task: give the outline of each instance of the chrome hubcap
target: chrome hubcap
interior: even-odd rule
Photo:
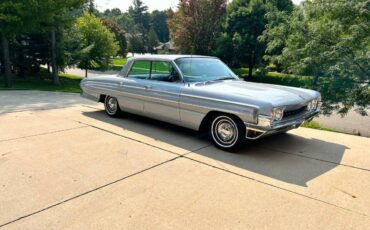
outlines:
[[[231,124],[227,122],[222,122],[218,127],[217,129],[218,135],[222,140],[226,142],[231,140],[235,135],[235,130]]]
[[[213,138],[217,143],[219,145],[225,147],[229,147],[233,145],[237,142],[238,136],[238,132],[236,124],[229,117],[223,116],[216,119],[215,119],[212,125],[212,134]]]
[[[110,114],[114,114],[116,112],[117,108],[117,102],[115,98],[109,97],[107,100],[106,106],[107,110]]]

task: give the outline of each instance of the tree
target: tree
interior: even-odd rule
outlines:
[[[73,22],[73,16],[72,11],[78,9],[83,6],[86,2],[86,0],[38,0],[38,4],[37,6],[39,19],[40,17],[42,21],[40,22],[41,28],[50,32],[51,44],[51,61],[52,69],[53,83],[60,86],[60,82],[58,74],[57,55],[57,40],[56,35],[57,31],[62,29]],[[90,0],[88,5],[93,6],[93,1]]]
[[[87,70],[91,68],[97,68],[95,67],[105,68],[109,65],[110,57],[115,55],[119,48],[117,41],[115,39],[115,35],[108,30],[99,19],[89,13],[85,12],[82,17],[78,18],[76,24],[76,36],[82,38],[80,42],[82,45],[81,54],[78,66],[86,70],[85,75],[87,78]]]
[[[207,55],[211,54],[214,47],[221,28],[221,22],[226,10],[227,0],[181,0],[178,7],[178,11],[174,13],[172,17],[169,21],[169,26],[172,38],[176,47],[183,53],[193,53]]]
[[[134,44],[130,46],[136,50],[132,50],[132,52],[137,52],[144,53],[149,50],[148,49],[148,34],[150,27],[150,15],[148,12],[148,7],[140,0],[133,0],[133,6],[130,6],[128,10],[128,14],[132,19],[134,23],[134,26],[130,29],[129,33],[131,34],[131,38],[134,38],[141,40],[139,41],[134,41],[131,39],[129,41],[134,43]]]
[[[370,4],[368,0],[347,1],[343,0],[313,0],[305,2],[302,8],[297,8],[291,16],[281,16],[281,23],[275,24],[270,23],[267,33],[269,54],[266,58],[280,64],[285,72],[304,75],[313,76],[313,83],[312,88],[319,90],[322,94],[323,100],[323,112],[329,114],[336,110],[341,114],[345,114],[355,105],[362,114],[366,114],[365,109],[370,103],[370,93],[369,89],[370,79],[370,37],[368,33],[370,26]],[[280,43],[285,45],[279,54],[271,53]]]
[[[88,0],[87,5],[88,12],[91,14],[94,13],[95,9],[95,5],[94,0]]]
[[[136,30],[132,30],[130,34],[128,36],[128,50],[132,52],[133,54],[138,53],[144,53],[146,52],[146,48],[142,38],[142,34],[138,32],[137,28]]]
[[[280,64],[276,59],[282,52],[286,45],[285,42],[288,31],[285,25],[292,15],[294,8],[294,6],[291,0],[278,0],[267,5],[269,9],[266,15],[267,23],[266,28],[262,36],[259,37],[260,41],[267,44],[265,54],[269,54],[265,56],[264,55],[264,59],[277,66],[277,69],[280,69]]]
[[[128,12],[129,14],[132,18],[141,31],[139,32],[147,32],[150,28],[150,16],[148,12],[148,7],[140,0],[133,0],[133,6],[130,6]]]
[[[262,58],[265,50],[265,44],[258,39],[262,34],[265,29],[266,22],[265,15],[267,12],[267,6],[263,0],[235,0],[228,4],[225,30],[228,40],[232,40],[234,57],[234,58],[238,59],[233,61],[234,64],[246,64],[249,69],[249,78],[251,78],[253,69],[262,62]]]
[[[50,63],[50,40],[47,33],[38,33],[34,32],[32,33],[26,33],[19,35],[12,39],[10,44],[11,56],[12,68],[14,73],[25,79],[29,78],[29,74],[36,73],[40,71],[40,65]]]
[[[102,19],[103,24],[107,27],[110,31],[111,32],[115,34],[115,37],[118,42],[120,48],[119,51],[119,55],[123,56],[121,57],[126,57],[127,53],[127,43],[125,31],[120,28],[117,23],[109,19]]]
[[[154,30],[160,42],[164,43],[169,41],[169,30],[167,22],[169,18],[169,10],[164,11],[160,11],[156,10],[152,12],[151,17],[151,23]]]
[[[125,31],[129,33],[133,32],[132,31],[135,27],[135,23],[134,21],[129,14],[130,13],[123,13],[123,14],[118,17],[117,17],[114,19],[117,24]],[[110,19],[112,19],[111,17]]]
[[[11,64],[10,60],[9,41],[10,39],[14,39],[15,36],[23,33],[29,31],[35,30],[35,26],[38,24],[34,16],[36,11],[36,6],[35,2],[31,1],[24,2],[21,0],[2,0],[0,3],[0,31],[2,51],[2,59],[4,68],[5,78],[5,87],[12,87]]]
[[[159,42],[158,43],[158,38],[155,32],[153,27],[151,27],[150,31],[149,29],[148,38],[148,50],[151,54],[152,53],[154,52],[154,48],[158,46]]]
[[[272,0],[267,2],[268,6],[269,4],[269,12],[273,10],[274,10],[275,7],[277,11],[279,11],[292,12],[294,8],[294,4],[293,4],[292,0]]]
[[[122,14],[121,10],[118,8],[114,8],[112,9],[108,9],[104,11],[103,16],[107,17],[113,20],[120,17]]]

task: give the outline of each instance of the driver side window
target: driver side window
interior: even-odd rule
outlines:
[[[176,82],[180,81],[180,77],[176,70],[172,65],[171,63],[163,61],[153,61],[152,64],[151,72],[151,76],[150,78],[151,80],[167,82]]]

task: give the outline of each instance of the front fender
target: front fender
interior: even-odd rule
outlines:
[[[203,120],[209,112],[220,112],[232,114],[239,117],[243,122],[252,123],[257,123],[258,119],[258,107],[236,102],[219,99],[186,94],[182,93],[180,97],[180,114],[181,122],[185,124],[188,127],[198,130]]]

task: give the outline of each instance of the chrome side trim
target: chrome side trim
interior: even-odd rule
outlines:
[[[115,87],[119,86],[119,84],[104,82],[105,83],[101,82],[87,82],[89,83],[84,83],[83,87],[84,86],[99,86],[104,87],[106,86]]]
[[[159,98],[155,98],[148,96],[132,93],[119,91],[111,89],[109,90],[118,94],[116,95],[122,96],[124,96],[128,97],[145,101],[158,103],[164,105],[176,107],[180,106],[179,105],[178,99],[176,100],[170,100]],[[94,88],[98,90],[103,90],[105,89],[97,88],[93,86],[92,88]]]
[[[185,109],[191,111],[200,112],[199,109],[195,109],[198,108],[202,108],[208,111],[214,111],[216,110],[222,112],[231,113],[235,113],[235,111],[230,110],[211,107],[207,107],[207,106],[191,104],[182,102],[180,102],[181,109]]]
[[[134,89],[145,90],[145,87],[134,86],[130,85],[123,85],[119,87],[125,88]]]
[[[153,89],[151,89],[147,91],[161,94],[169,95],[173,96],[180,97],[180,94],[178,93],[169,92]]]
[[[224,103],[233,105],[249,107],[254,109],[258,109],[258,107],[248,104],[241,103],[229,101],[220,99],[216,99],[207,97],[191,95],[187,94],[181,94],[182,97],[195,98],[209,101],[216,102]]]

